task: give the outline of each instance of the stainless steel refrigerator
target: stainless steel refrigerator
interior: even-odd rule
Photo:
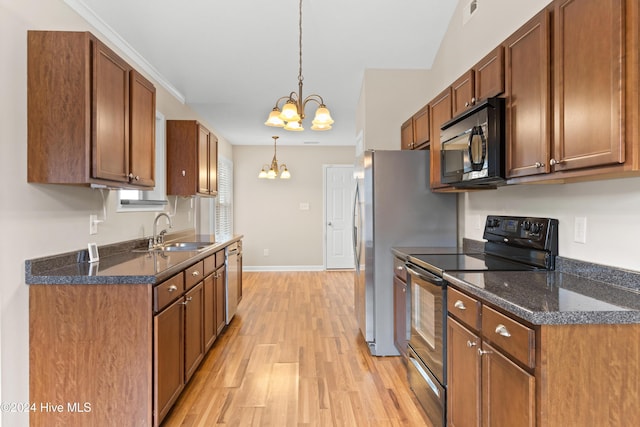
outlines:
[[[368,344],[371,354],[377,356],[399,355],[394,343],[393,288],[393,256],[390,249],[395,246],[414,247],[455,247],[457,243],[457,199],[455,194],[432,193],[429,186],[429,151],[418,150],[379,151],[371,149],[357,158],[355,167],[357,187],[355,193],[353,213],[353,226],[355,266],[355,312],[361,332]]]

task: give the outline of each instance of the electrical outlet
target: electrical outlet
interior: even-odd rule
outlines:
[[[269,249],[265,249],[267,248],[263,249],[263,256],[269,256]]]
[[[574,242],[583,244],[586,243],[587,225],[587,221],[586,217],[576,217],[574,220]]]
[[[98,220],[97,215],[92,215],[94,214],[90,215],[90,226],[89,231],[90,235],[94,235],[98,233]]]

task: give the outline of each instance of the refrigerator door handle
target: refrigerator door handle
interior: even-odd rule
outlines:
[[[354,262],[356,271],[359,271],[358,237],[358,224],[356,224],[356,217],[357,209],[359,209],[359,187],[356,182],[354,194],[353,213],[352,218],[352,229],[353,237],[352,242],[353,246]]]

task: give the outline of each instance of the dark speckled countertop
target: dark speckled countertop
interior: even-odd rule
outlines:
[[[195,251],[169,252],[156,251],[144,252],[137,252],[133,249],[145,247],[146,240],[138,240],[125,242],[99,247],[100,257],[99,262],[89,263],[86,259],[86,249],[62,254],[25,261],[25,284],[51,284],[55,285],[74,284],[154,284],[159,283],[199,261],[243,238],[240,234],[230,238],[216,242],[205,250]],[[197,236],[192,234],[187,236],[181,235],[179,241],[214,241],[213,236]]]
[[[534,325],[571,324],[640,324],[640,272],[626,270],[565,258],[558,256],[556,260],[556,271],[503,271],[467,272],[447,271],[443,276],[451,285],[494,306],[502,309]],[[434,251],[429,248],[393,248],[392,252],[394,256],[406,259],[411,255],[434,253],[447,253],[438,248]],[[464,252],[482,252],[482,242],[466,241],[464,247]]]
[[[636,289],[622,287],[609,283],[601,282],[562,272],[519,272],[492,271],[488,272],[446,272],[443,277],[454,287],[507,311],[535,325],[552,324],[611,324],[640,323],[640,294]]]

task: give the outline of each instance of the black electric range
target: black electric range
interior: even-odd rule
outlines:
[[[438,253],[409,255],[406,264],[408,275],[408,298],[411,308],[407,323],[411,325],[408,347],[408,374],[409,384],[435,426],[446,426],[446,322],[447,314],[446,291],[447,284],[443,278],[443,273],[453,271],[512,271],[555,270],[555,258],[558,253],[558,220],[548,218],[500,216],[489,215],[486,220],[483,237],[486,241],[483,253]]]

